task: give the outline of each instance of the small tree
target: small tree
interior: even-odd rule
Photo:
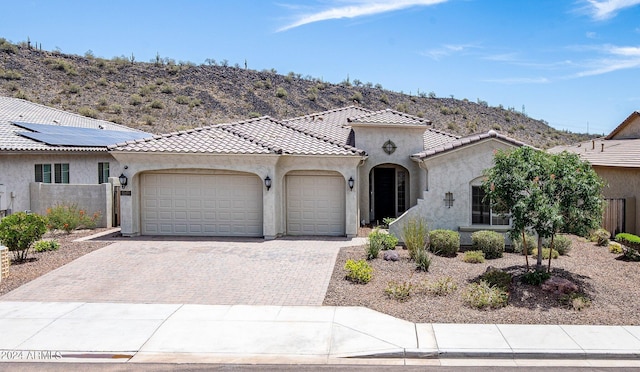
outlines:
[[[555,233],[564,232],[583,234],[601,223],[603,200],[601,192],[604,183],[586,161],[582,161],[578,155],[565,152],[558,154],[550,154],[525,146],[512,151],[497,151],[494,160],[494,166],[485,172],[486,177],[484,188],[491,201],[493,210],[504,215],[509,214],[512,220],[511,236],[521,235],[524,239],[526,230],[535,231],[538,236],[538,253],[536,269],[541,271],[542,263],[542,243],[545,238],[550,238],[552,246]],[[526,242],[524,248],[525,258],[527,253]]]
[[[26,260],[30,248],[32,244],[43,236],[47,230],[45,217],[35,214],[28,214],[24,212],[20,212],[10,215],[2,219],[0,223],[0,241],[7,246],[10,251],[14,252],[14,259],[21,261]]]

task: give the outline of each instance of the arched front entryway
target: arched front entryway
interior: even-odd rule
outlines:
[[[370,214],[372,222],[382,223],[383,219],[389,217],[393,218],[397,217],[406,211],[409,206],[409,171],[402,166],[394,164],[382,164],[371,169],[369,176]]]

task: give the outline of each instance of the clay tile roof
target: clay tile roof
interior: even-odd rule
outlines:
[[[348,121],[353,125],[357,125],[361,124],[366,125],[381,125],[404,126],[425,126],[431,124],[431,121],[425,119],[389,109],[379,111],[366,113],[358,116],[349,118]]]
[[[106,151],[106,147],[59,146],[53,146],[17,134],[17,132],[23,132],[26,130],[11,123],[14,122],[23,122],[35,124],[57,125],[81,128],[141,132],[128,127],[107,121],[94,119],[20,99],[0,96],[0,151],[65,151],[82,152],[89,151],[93,152],[100,151]]]
[[[489,132],[468,136],[447,142],[435,147],[429,148],[422,152],[412,155],[413,158],[424,159],[466,146],[472,144],[477,143],[490,138],[495,138],[516,146],[526,146],[526,144],[517,140],[511,138],[498,133],[493,130],[487,131]]]

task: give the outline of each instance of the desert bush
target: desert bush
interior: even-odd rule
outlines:
[[[78,208],[77,204],[58,204],[55,206],[47,209],[47,227],[51,230],[63,230],[68,234],[72,231],[81,228],[94,229],[101,216],[101,212],[95,212],[91,215],[88,215],[85,210]]]
[[[529,271],[521,276],[521,280],[523,283],[536,286],[539,286],[551,277],[551,274],[545,271],[533,270],[535,271]]]
[[[552,259],[556,259],[559,257],[559,253],[557,250],[553,249],[552,253],[550,249],[551,248],[542,248],[542,258],[544,259],[548,259],[550,254],[551,254]],[[537,256],[538,254],[538,250],[539,249],[535,248],[531,251],[531,256]]]
[[[382,246],[381,242],[377,240],[372,240],[370,239],[365,247],[365,251],[367,260],[376,259],[378,256]]]
[[[466,251],[464,254],[463,261],[469,263],[481,263],[485,262],[484,252],[480,251]]]
[[[388,297],[395,299],[402,302],[407,301],[410,297],[413,286],[411,283],[407,282],[400,283],[391,281],[393,282],[389,282],[385,290]]]
[[[416,269],[422,271],[427,272],[432,262],[432,260],[429,254],[425,248],[419,248],[416,253],[414,259],[415,261]]]
[[[611,234],[607,230],[603,229],[597,229],[592,233],[590,237],[590,241],[594,242],[599,246],[608,246],[610,240]]]
[[[440,229],[436,229],[429,232],[429,247],[430,251],[438,255],[447,256],[455,256],[458,251],[460,247],[460,235],[456,231]]]
[[[278,87],[276,90],[276,97],[281,98],[286,98],[288,94],[288,92],[282,87]]]
[[[472,242],[473,250],[480,250],[485,254],[485,258],[488,259],[500,258],[503,254],[505,245],[505,240],[503,235],[493,231],[483,230],[481,231],[477,231],[472,234]]]
[[[129,104],[133,106],[137,106],[142,104],[143,100],[141,95],[137,94],[132,94],[129,99]]]
[[[560,302],[564,305],[576,311],[580,311],[591,306],[591,300],[587,296],[581,293],[574,292],[569,294],[564,295],[560,298]]]
[[[497,269],[490,269],[480,276],[480,280],[487,282],[490,286],[499,288],[505,291],[508,291],[512,281],[512,275],[504,271]]]
[[[83,106],[78,109],[78,112],[80,115],[92,118],[98,118],[98,111],[89,107]]]
[[[621,244],[616,242],[610,242],[608,247],[610,253],[621,254],[623,253],[623,249]]]
[[[14,252],[14,259],[21,261],[26,260],[29,250],[34,242],[38,240],[43,236],[47,229],[45,217],[32,213],[18,212],[2,218],[0,222],[0,240],[10,251]]]
[[[445,296],[457,290],[458,287],[451,277],[445,277],[437,280],[429,285],[428,290],[431,294],[438,296]]]
[[[415,259],[417,253],[419,249],[425,250],[428,244],[428,232],[427,223],[421,219],[411,219],[406,222],[402,228],[402,232],[403,240],[409,252],[410,258]]]
[[[175,98],[175,102],[182,105],[185,105],[190,103],[190,101],[189,97],[182,95],[180,95]]]
[[[36,252],[54,251],[59,249],[60,248],[60,244],[55,240],[40,240],[36,242],[35,243],[33,247]]]
[[[52,69],[61,71],[65,72],[67,75],[78,75],[78,73],[74,65],[62,59],[50,58],[49,58],[44,61],[47,65],[51,66]]]
[[[0,52],[4,52],[6,53],[13,54],[17,53],[18,49],[17,46],[16,46],[4,38],[0,38]]]
[[[5,70],[1,68],[0,69],[0,79],[11,80],[19,80],[22,78],[22,74],[15,70]]]
[[[371,279],[373,271],[373,268],[364,260],[355,261],[355,260],[350,259],[346,261],[344,268],[346,271],[346,279],[356,283],[363,284],[368,283]]]
[[[156,100],[155,100],[151,103],[150,107],[154,109],[164,109],[164,105],[162,101]]]
[[[165,94],[171,94],[174,92],[174,88],[171,85],[165,84],[163,86],[162,84],[160,91]]]
[[[369,245],[374,245],[380,250],[391,250],[395,248],[398,243],[398,239],[392,234],[389,234],[386,230],[382,230],[377,228],[368,234]]]
[[[78,84],[69,84],[64,88],[64,92],[70,94],[77,94],[80,92],[81,88]]]
[[[471,307],[479,309],[492,308],[498,308],[506,306],[508,302],[508,296],[507,292],[497,287],[492,287],[485,281],[482,281],[470,284],[464,292],[463,297],[464,303]]]
[[[554,238],[553,247],[559,254],[560,255],[565,255],[570,251],[572,242],[570,238],[569,238],[565,235],[556,235]],[[547,243],[550,244],[550,242]]]

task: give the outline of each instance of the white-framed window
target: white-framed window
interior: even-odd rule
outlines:
[[[109,162],[99,162],[98,165],[98,183],[100,184],[109,182],[108,181],[109,176],[110,178]]]
[[[507,216],[503,217],[492,211],[490,201],[485,192],[482,186],[471,186],[472,190],[471,191],[472,197],[471,199],[472,225],[507,226],[511,223]]]

